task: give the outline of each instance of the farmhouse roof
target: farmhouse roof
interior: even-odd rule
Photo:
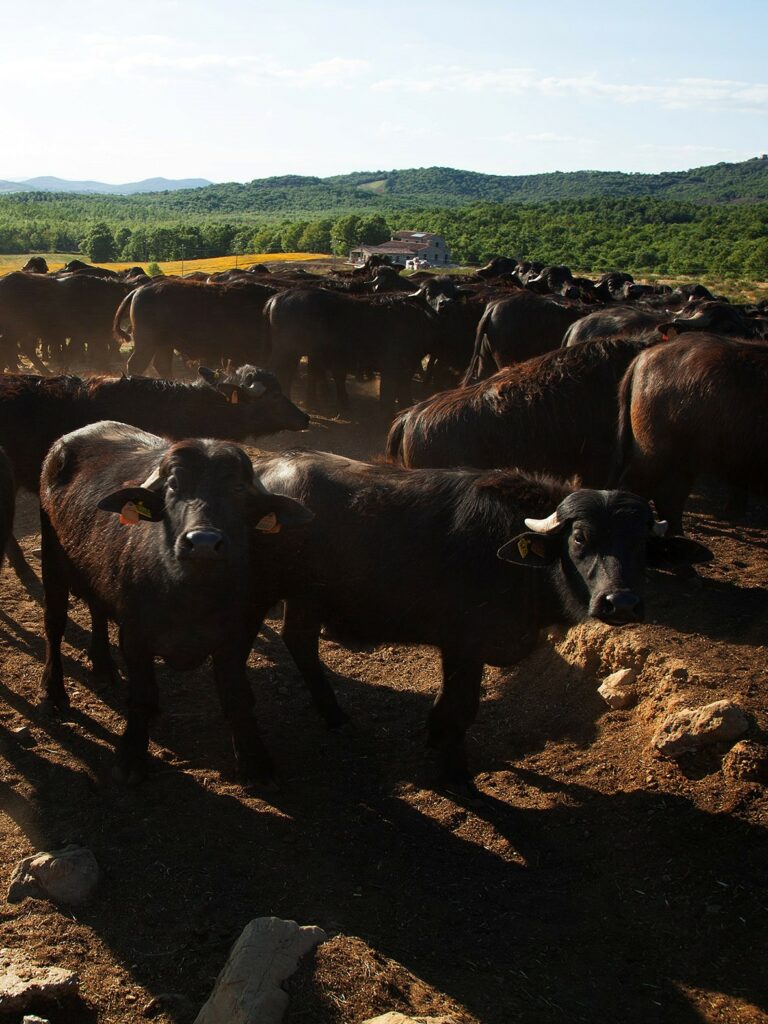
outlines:
[[[373,254],[388,255],[399,254],[414,255],[428,249],[428,242],[406,242],[394,240],[376,245],[371,245],[363,244],[355,248],[367,254]]]

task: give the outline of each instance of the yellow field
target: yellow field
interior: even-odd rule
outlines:
[[[244,255],[217,257],[208,259],[162,262],[158,264],[164,273],[171,274],[189,273],[198,270],[208,273],[219,272],[237,267],[246,267],[254,263],[274,264],[283,262],[316,261],[335,262],[333,257],[322,253],[256,253]],[[20,269],[29,257],[28,255],[0,255],[0,274]],[[58,270],[72,259],[83,258],[77,254],[38,254],[43,255],[51,271]],[[112,270],[120,270],[139,265],[146,270],[149,263],[116,262],[107,264],[96,264]]]

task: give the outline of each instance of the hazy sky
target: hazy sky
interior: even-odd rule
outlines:
[[[506,174],[586,168],[657,171],[742,159],[768,150],[768,4],[761,0],[680,0],[603,3],[424,0],[268,0],[127,0],[123,1],[4,3],[0,25],[0,178],[13,180],[43,174],[121,182],[157,175],[243,181],[283,173],[327,175],[349,171],[439,165]]]

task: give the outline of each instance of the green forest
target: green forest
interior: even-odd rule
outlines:
[[[713,274],[768,279],[768,158],[658,175],[582,172],[506,177],[442,168],[360,173],[326,179],[290,176],[161,193],[127,196],[41,192],[15,193],[0,197],[0,253],[78,251],[96,262],[189,259],[253,252],[346,252],[359,242],[379,242],[398,229],[420,229],[444,234],[456,263],[481,262],[498,253],[567,264],[587,272],[616,269],[664,274]]]

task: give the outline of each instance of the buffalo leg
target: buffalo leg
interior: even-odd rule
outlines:
[[[113,679],[118,673],[110,651],[108,627],[108,617],[102,608],[97,604],[89,602],[89,607],[91,619],[91,637],[88,651],[88,655],[91,662],[91,671],[93,675]]]
[[[152,654],[132,644],[121,636],[121,646],[125,662],[129,688],[128,707],[126,726],[117,746],[117,756],[114,774],[119,782],[138,782],[145,776],[149,735],[149,723],[158,710],[158,691]]]
[[[153,359],[153,364],[157,373],[159,378],[169,380],[173,379],[173,349],[164,347],[156,349]]]
[[[465,782],[470,778],[465,745],[465,734],[470,725],[474,722],[479,705],[484,664],[466,656],[443,650],[442,655],[443,678],[440,691],[428,715],[428,745],[438,751],[440,757],[441,777],[447,781]]]
[[[133,350],[127,359],[126,370],[129,375],[142,375],[153,360],[156,346],[150,339],[145,339],[138,337],[134,333],[134,346]]]
[[[328,680],[319,657],[319,641],[320,623],[302,607],[297,605],[294,601],[288,600],[286,604],[282,636],[284,642],[303,677],[315,706],[330,728],[336,727],[347,721],[348,717],[339,706],[334,692]]]
[[[61,655],[61,645],[66,626],[69,594],[69,576],[67,559],[60,546],[46,514],[41,509],[42,576],[44,595],[44,625],[46,645],[46,654],[41,687],[41,701],[44,708],[65,710],[69,703],[64,684],[64,676]]]
[[[11,534],[7,542],[5,550],[8,560],[19,579],[24,582],[31,582],[36,579],[34,572],[27,561],[17,539]]]
[[[260,736],[253,710],[253,696],[246,672],[247,661],[253,642],[252,637],[231,644],[213,656],[214,677],[221,707],[231,731],[233,747],[238,775],[245,781],[268,782],[274,777],[274,763]]]
[[[330,367],[336,390],[338,408],[340,412],[347,412],[349,408],[349,400],[346,388],[346,367],[339,364],[335,364]]]

